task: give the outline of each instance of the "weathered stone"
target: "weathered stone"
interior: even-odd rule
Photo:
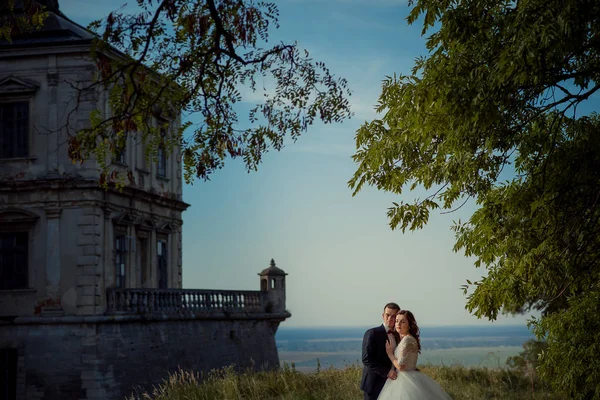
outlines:
[[[82,248],[91,245],[98,245],[100,244],[100,240],[99,238],[100,234],[96,235],[86,234],[82,234],[84,235],[78,235],[76,238],[76,245],[81,247]]]
[[[83,215],[78,218],[77,223],[77,224],[81,226],[88,225],[95,225],[99,223],[99,218],[92,215]]]
[[[82,232],[84,236],[89,235],[95,235],[100,236],[101,234],[101,230],[100,226],[96,225],[92,226],[84,226],[82,230]]]
[[[76,262],[78,266],[87,265],[95,265],[99,262],[99,257],[95,255],[83,255],[85,256],[81,256],[77,257]]]
[[[238,369],[250,368],[254,359],[254,367],[260,369],[274,368],[279,365],[275,341],[270,329],[270,321],[232,320],[222,321],[198,320],[163,321],[87,324],[19,325],[15,324],[3,325],[0,331],[0,348],[7,338],[19,337],[25,351],[23,361],[27,367],[27,398],[35,397],[34,392],[43,392],[46,399],[75,398],[90,399],[100,393],[92,390],[106,390],[106,398],[115,398],[130,393],[136,385],[149,389],[180,367],[185,370],[207,372],[212,369],[233,365]],[[91,336],[97,339],[93,346],[87,345]],[[40,330],[44,331],[40,336],[32,333]],[[48,336],[49,331],[59,334]],[[120,375],[119,379],[113,379],[113,375]]]
[[[97,277],[96,277],[92,275],[82,276],[83,275],[78,275],[76,280],[77,284],[77,285],[84,286],[94,286],[96,283]]]

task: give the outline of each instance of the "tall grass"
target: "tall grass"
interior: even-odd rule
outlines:
[[[328,399],[361,400],[363,395],[359,388],[362,369],[357,366],[349,366],[343,369],[318,370],[313,373],[304,373],[296,371],[294,367],[284,366],[281,370],[266,372],[237,372],[232,368],[214,371],[205,376],[185,371],[179,371],[151,390],[131,397],[128,399],[177,400],[189,400],[242,399],[246,400],[273,399],[287,400],[314,399]],[[528,378],[521,373],[505,369],[469,368],[458,366],[423,366],[420,371],[434,378],[455,400],[465,399],[509,399],[561,399],[563,398],[550,392],[548,388],[537,380]]]

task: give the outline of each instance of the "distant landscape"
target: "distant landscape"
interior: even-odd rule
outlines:
[[[499,368],[504,367],[507,358],[518,354],[522,349],[522,344],[534,337],[526,326],[515,325],[511,326],[490,326],[486,327],[476,326],[428,327],[421,328],[422,352],[419,357],[419,365],[458,365],[466,367],[476,367]],[[293,364],[298,371],[315,371],[320,363],[320,369],[335,368],[343,368],[347,366],[361,364],[361,355],[362,337],[367,327],[319,328],[289,328],[281,325],[276,335],[277,345],[281,364]]]

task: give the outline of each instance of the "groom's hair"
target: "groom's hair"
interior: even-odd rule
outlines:
[[[390,302],[385,305],[383,310],[385,313],[385,309],[388,308],[392,309],[393,310],[400,310],[400,308],[398,304],[393,302]]]

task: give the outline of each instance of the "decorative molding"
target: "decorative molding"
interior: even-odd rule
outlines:
[[[112,218],[115,224],[124,225],[131,225],[135,224],[136,220],[135,219],[131,214],[124,212],[123,212]]]
[[[152,220],[148,218],[144,218],[142,217],[137,220],[135,224],[137,229],[143,231],[150,231],[155,230],[156,226]]]
[[[48,208],[44,210],[48,219],[52,219],[59,218],[62,210],[61,208]]]
[[[36,82],[13,76],[8,76],[0,79],[0,95],[27,94],[33,94],[38,90],[40,85]]]
[[[50,86],[54,86],[58,85],[59,76],[57,72],[53,72],[55,73],[48,73],[47,76],[48,85]]]
[[[166,222],[156,229],[158,231],[157,232],[169,234],[177,231],[177,226],[168,222]]]
[[[0,224],[28,223],[34,224],[40,217],[36,214],[26,209],[12,208],[8,208],[6,209],[0,209]]]
[[[90,201],[96,201],[100,205],[109,204],[105,199],[107,198],[106,194],[122,197],[132,197],[140,201],[157,206],[169,208],[179,211],[185,211],[190,205],[176,198],[168,198],[144,189],[127,186],[119,190],[111,188],[107,190],[103,188],[99,185],[97,180],[88,180],[72,178],[50,179],[41,178],[36,180],[8,181],[3,181],[0,187],[0,194],[31,191],[38,192],[46,192],[48,195],[54,191],[60,191],[63,199],[71,193],[77,193],[77,196],[73,198],[82,204],[90,204]],[[83,189],[89,191],[89,197],[95,196],[97,199],[82,200],[79,191]],[[114,211],[119,210],[115,206]]]

